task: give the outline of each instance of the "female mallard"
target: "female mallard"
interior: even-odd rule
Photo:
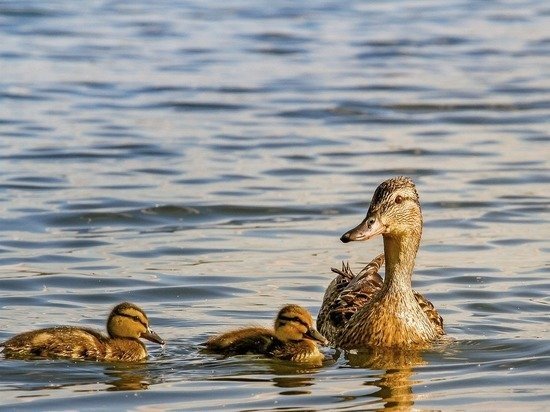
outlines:
[[[229,355],[248,354],[259,354],[274,358],[299,362],[308,362],[319,363],[325,358],[319,350],[316,343],[326,343],[326,339],[314,328],[311,314],[303,307],[296,305],[286,305],[279,312],[275,320],[274,330],[261,327],[249,327],[227,332],[209,339],[205,344],[208,351]]]
[[[109,338],[91,329],[65,326],[42,329],[22,333],[0,344],[3,348],[3,353],[8,357],[19,357],[64,358],[109,361],[140,361],[146,358],[148,354],[145,346],[138,338],[143,338],[161,344],[165,343],[155,332],[150,329],[147,316],[141,309],[132,303],[125,302],[113,307],[107,322],[107,329]]]
[[[371,347],[421,348],[438,339],[444,332],[442,319],[430,302],[412,289],[411,282],[415,259],[419,246],[422,229],[422,216],[417,192],[413,181],[406,177],[396,177],[381,183],[374,193],[366,218],[356,227],[345,233],[341,238],[342,242],[366,240],[382,233],[384,244],[384,254],[377,257],[356,275],[350,270],[349,265],[344,264],[341,270],[333,269],[338,275],[327,288],[317,322],[318,329],[333,343],[345,349]],[[386,271],[384,281],[377,271],[386,260]]]

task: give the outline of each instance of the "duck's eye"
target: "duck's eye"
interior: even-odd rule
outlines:
[[[133,316],[133,320],[137,322],[141,322],[140,318],[137,316]]]
[[[398,195],[397,197],[396,195],[395,202],[396,204],[400,204],[404,201],[403,200],[402,196]]]

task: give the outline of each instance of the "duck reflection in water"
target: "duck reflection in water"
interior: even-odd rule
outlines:
[[[416,350],[378,349],[373,349],[357,352],[349,352],[344,354],[344,356],[350,366],[356,368],[367,368],[371,370],[369,377],[374,379],[365,381],[365,386],[371,386],[379,388],[375,392],[371,392],[364,396],[370,399],[375,398],[380,399],[384,404],[384,410],[406,411],[411,410],[414,404],[415,398],[413,387],[416,382],[413,378],[416,367],[426,364],[422,351]]]
[[[116,364],[107,364],[104,371],[106,378],[105,384],[110,385],[107,389],[107,391],[136,391],[149,389],[150,385],[159,383],[164,380],[160,377],[155,377],[149,365],[145,363],[116,363]]]

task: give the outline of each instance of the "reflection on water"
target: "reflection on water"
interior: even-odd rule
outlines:
[[[378,398],[384,403],[384,409],[404,411],[411,410],[415,400],[415,396],[413,390],[413,384],[420,383],[414,380],[414,373],[415,367],[426,363],[423,359],[421,351],[407,350],[409,351],[391,350],[386,350],[380,349],[366,352],[352,353],[346,353],[345,357],[351,367],[371,369],[370,379],[363,383],[367,386],[372,386],[378,389],[367,396],[371,397]]]
[[[0,3],[0,308],[0,341],[26,330],[63,324],[104,329],[106,311],[120,301],[132,301],[144,308],[157,332],[168,341],[165,350],[152,347],[148,362],[132,366],[87,362],[1,360],[0,391],[5,409],[31,410],[124,408],[262,410],[393,409],[541,409],[549,403],[550,338],[548,330],[548,175],[549,54],[547,1],[531,0],[512,2],[328,2],[309,4],[302,2],[143,2],[39,2],[26,0]],[[381,252],[381,239],[345,246],[337,239],[353,217],[364,212],[376,185],[399,173],[412,176],[419,190],[425,225],[412,286],[426,294],[443,317],[453,344],[402,359],[385,354],[344,355],[325,349],[334,358],[316,368],[248,358],[220,359],[199,353],[197,347],[215,332],[250,324],[271,325],[273,313],[285,303],[298,303],[317,314],[324,290],[332,277],[329,268],[345,260],[359,268]]]
[[[49,390],[68,388],[75,386],[91,385],[97,383],[98,372],[102,372],[105,376],[101,380],[107,385],[106,390],[141,390],[146,389],[152,384],[162,382],[162,377],[157,375],[145,364],[140,363],[126,364],[114,363],[116,364],[90,362],[86,361],[46,360],[30,360],[22,361],[11,360],[3,366],[14,373],[10,377],[11,382],[21,382],[17,384],[7,384],[12,389],[35,391],[45,389]]]
[[[108,390],[117,391],[134,391],[148,389],[151,384],[156,383],[160,383],[160,380],[154,379],[150,372],[147,368],[145,364],[141,364],[129,364],[125,365],[119,364],[112,366],[107,366],[104,371],[106,378],[106,384],[111,386],[106,389]]]

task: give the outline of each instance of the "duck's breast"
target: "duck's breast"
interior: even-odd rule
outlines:
[[[148,353],[145,344],[138,339],[130,338],[115,338],[108,341],[105,346],[105,351],[104,360],[111,361],[133,362],[142,361],[148,357]]]

